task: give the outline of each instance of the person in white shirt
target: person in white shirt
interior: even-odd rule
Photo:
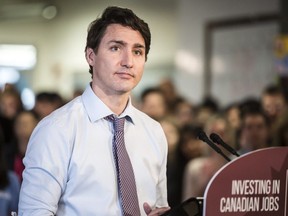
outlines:
[[[166,180],[167,142],[160,124],[135,108],[132,104],[130,94],[133,88],[138,84],[141,79],[149,50],[151,37],[148,25],[138,17],[130,9],[117,7],[107,7],[101,17],[93,21],[89,26],[85,53],[92,77],[92,81],[87,87],[83,94],[52,113],[38,124],[31,137],[24,160],[25,167],[20,194],[19,209],[18,215],[33,216],[33,215],[84,216],[89,215],[102,216],[126,215],[121,207],[117,186],[117,178],[112,149],[113,128],[110,122],[103,118],[112,115],[118,118],[125,117],[125,144],[133,167],[141,215],[161,215],[168,211]]]

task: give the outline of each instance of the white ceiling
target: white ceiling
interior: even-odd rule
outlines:
[[[95,2],[104,3],[100,0],[63,0],[59,1],[49,0],[0,0],[0,21],[30,18],[37,17],[43,17],[43,13],[53,13],[53,9],[47,10],[47,6],[55,5],[58,11],[64,8],[69,7],[69,5],[85,4],[89,7],[91,3],[95,4]],[[131,4],[137,4],[146,6],[151,9],[155,10],[159,9],[159,11],[164,10],[168,8],[174,8],[175,10],[175,5],[177,5],[177,0],[161,0],[155,1],[151,0],[141,1],[129,0],[125,0],[120,3]],[[46,7],[46,12],[45,10]]]

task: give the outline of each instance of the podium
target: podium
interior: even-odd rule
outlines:
[[[241,156],[226,164],[221,169],[217,171],[209,182],[204,193],[204,198],[191,198],[185,201],[165,214],[165,216],[253,216],[288,216],[288,147],[272,147],[251,152]]]
[[[272,147],[251,152],[239,157],[222,167],[212,178],[207,185],[204,196],[203,215],[208,216],[226,216],[280,216],[288,216],[288,147]]]

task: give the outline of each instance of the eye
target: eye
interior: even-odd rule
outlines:
[[[110,48],[111,51],[116,51],[120,50],[120,47],[116,46],[113,46],[111,47]]]
[[[134,50],[134,53],[139,56],[143,55],[143,51],[141,50]]]

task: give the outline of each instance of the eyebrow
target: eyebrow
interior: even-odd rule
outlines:
[[[121,40],[112,40],[107,43],[111,44],[109,43],[114,43],[122,45],[126,45],[127,43]],[[137,43],[135,44],[134,45],[135,48],[140,48],[145,49],[145,46],[139,43]]]

